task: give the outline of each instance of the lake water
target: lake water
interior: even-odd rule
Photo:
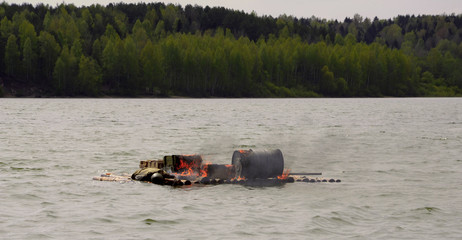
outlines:
[[[462,239],[462,98],[387,99],[0,99],[0,239],[345,239]],[[281,149],[285,159],[285,167],[297,172],[322,172],[324,177],[342,179],[342,183],[290,183],[276,187],[249,187],[238,185],[220,185],[201,187],[177,188],[137,182],[125,183],[92,181],[92,177],[107,173],[133,173],[141,160],[160,158],[164,155],[199,153],[213,163],[230,163],[233,150],[240,149]]]

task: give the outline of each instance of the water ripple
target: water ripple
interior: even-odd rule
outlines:
[[[462,212],[462,175],[460,154],[462,98],[447,99],[432,99],[160,99],[1,99],[0,107],[6,111],[0,124],[0,169],[2,177],[0,181],[0,235],[6,239],[71,239],[76,237],[84,239],[302,239],[458,239],[462,234],[460,219]],[[160,158],[166,154],[202,153],[215,163],[229,164],[232,151],[240,148],[247,149],[280,148],[284,154],[286,167],[299,171],[319,171],[327,178],[341,178],[342,184],[316,184],[296,183],[279,186],[258,186],[224,185],[178,188],[135,182],[124,184],[94,181],[91,177],[109,172],[132,172],[137,169],[139,160]]]

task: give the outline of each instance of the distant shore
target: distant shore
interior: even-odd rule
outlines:
[[[63,4],[54,7],[41,5],[17,5],[5,3],[0,7],[2,18],[0,38],[0,97],[100,97],[171,98],[176,96],[196,98],[255,98],[380,97],[461,97],[462,93],[462,45],[459,34],[462,30],[462,15],[440,15],[398,16],[393,19],[365,19],[358,14],[343,21],[326,21],[315,17],[308,19],[299,19],[284,15],[277,18],[262,16],[221,8],[208,8],[159,4],[111,4],[107,6],[79,7]]]

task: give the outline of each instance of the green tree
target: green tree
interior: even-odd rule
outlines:
[[[175,21],[178,17],[177,11],[176,7],[172,4],[168,4],[165,8],[161,8],[161,10],[162,18],[165,24],[165,27],[167,31],[171,31],[173,30],[173,26],[175,22]]]
[[[20,40],[20,49],[24,49],[25,42],[29,39],[31,46],[31,47],[33,50],[37,49],[37,38],[35,28],[29,21],[25,20],[24,20],[19,27],[19,31],[18,35]]]
[[[17,39],[15,35],[13,34],[9,36],[5,50],[5,65],[6,73],[10,76],[14,77],[18,77],[20,72],[20,54],[17,43]]]
[[[162,66],[163,58],[161,50],[157,47],[153,45],[151,41],[148,40],[146,44],[141,53],[141,64],[142,68],[143,84],[147,93],[157,94],[160,93],[160,89],[166,86],[161,85],[164,75],[164,70]]]
[[[351,46],[355,44],[357,41],[357,40],[354,34],[350,33],[348,34],[347,34],[345,38],[345,42],[346,44]]]
[[[106,27],[105,34],[104,32],[104,37],[108,40],[115,40],[120,39],[120,37],[116,30],[114,28],[111,24],[108,24]]]
[[[40,53],[39,58],[40,68],[42,73],[41,76],[45,77],[45,81],[48,85],[52,85],[52,81],[54,66],[59,55],[61,50],[61,48],[54,38],[54,36],[47,32],[41,30],[39,37]]]
[[[114,26],[117,30],[120,36],[123,37],[128,33],[128,19],[125,13],[122,12],[117,10],[114,10],[112,14],[113,14],[114,18],[115,25]]]
[[[334,44],[343,45],[345,44],[344,39],[341,34],[337,33],[335,36]]]
[[[35,76],[36,67],[35,64],[35,53],[32,48],[32,44],[30,38],[27,38],[24,44],[23,53],[23,60],[22,60],[24,72],[25,77],[27,81],[32,81]]]
[[[7,42],[8,38],[13,32],[13,25],[11,21],[9,21],[7,17],[3,17],[3,18],[0,22],[0,56],[1,54],[0,61],[0,72],[4,70],[4,55],[5,49]]]
[[[396,48],[400,48],[401,46],[402,40],[403,42],[402,28],[400,27],[396,24],[392,24],[392,25],[386,27],[382,30],[381,35],[385,40],[388,46]]]
[[[183,8],[179,5],[154,3],[138,4],[111,4],[106,7],[97,4],[87,7],[62,4],[56,7],[26,4],[18,5],[3,3],[0,7],[0,74],[7,75],[6,81],[20,81],[56,89],[56,93],[64,95],[85,94],[91,95],[103,89],[86,82],[90,73],[99,72],[107,93],[136,95],[141,92],[169,95],[178,94],[193,96],[314,96],[318,93],[331,96],[447,96],[462,95],[462,34],[462,15],[424,16],[401,16],[386,20],[363,18],[358,14],[343,21],[326,20],[314,17],[307,19],[283,15],[276,18],[222,8],[193,6],[189,5]],[[88,71],[79,68],[88,67]]]
[[[104,49],[102,44],[100,40],[98,39],[97,39],[93,42],[92,51],[92,55],[91,53],[92,58],[96,60],[99,63],[101,63],[102,59],[102,53]]]
[[[78,27],[73,17],[69,14],[64,5],[61,5],[58,10],[56,14],[51,16],[46,25],[44,30],[58,37],[57,39],[61,46],[68,45],[66,46],[71,46],[75,40],[80,38],[80,32]]]
[[[252,61],[252,57],[250,51],[246,42],[248,39],[241,38],[231,51],[229,58],[229,66],[231,74],[230,79],[230,84],[229,89],[230,93],[236,96],[249,96],[248,90],[252,88],[251,83],[252,76],[252,72],[254,61]]]
[[[150,22],[151,26],[155,26],[157,23],[159,19],[159,17],[155,9],[151,9],[149,10],[148,10],[144,18],[146,20]]]
[[[120,59],[119,60],[121,64],[122,68],[122,74],[121,89],[123,94],[135,95],[139,89],[140,84],[139,79],[139,64],[137,50],[136,45],[133,39],[129,35],[124,41],[123,48],[119,48],[120,53],[119,55]]]
[[[107,43],[105,48],[102,53],[103,77],[107,85],[117,93],[129,94],[128,93],[130,89],[126,89],[127,86],[125,85],[130,78],[132,73],[128,73],[127,70],[131,67],[126,65],[130,60],[126,58],[130,55],[126,53],[124,40],[118,39],[112,39]]]
[[[165,25],[164,20],[163,22],[162,20],[158,22],[155,29],[154,33],[154,37],[158,39],[160,38],[164,38],[166,33],[165,30]]]
[[[140,20],[138,19],[134,25],[132,29],[132,35],[134,39],[136,45],[137,51],[139,54],[144,47],[148,39],[148,36]]]
[[[329,70],[328,66],[325,65],[321,70],[321,75],[322,75],[321,79],[320,88],[321,92],[327,95],[333,95],[337,90],[337,85],[335,81],[334,74]]]
[[[82,43],[80,39],[76,39],[73,43],[72,48],[71,46],[71,51],[74,57],[77,57],[75,58],[80,59],[80,56],[84,54],[83,53]]]
[[[8,38],[8,37],[12,32],[13,34],[14,28],[13,23],[5,16],[0,22],[0,29],[1,37],[4,38]]]
[[[82,55],[79,62],[79,71],[78,75],[80,86],[80,90],[84,95],[91,96],[95,96],[99,95],[102,82],[102,76],[100,68],[96,61],[90,57],[86,57]]]
[[[103,51],[102,55],[103,71],[103,75],[108,85],[112,88],[117,88],[121,85],[120,84],[121,67],[118,62],[119,58],[117,49],[116,48],[115,44],[120,41],[120,39],[116,41],[110,40],[107,42],[106,46]]]
[[[75,57],[66,45],[62,49],[61,53],[56,62],[53,73],[53,78],[54,80],[53,85],[54,89],[58,95],[73,95],[77,94],[79,90],[77,85],[76,78],[78,74],[78,62]]]

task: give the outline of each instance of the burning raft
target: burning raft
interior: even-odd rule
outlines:
[[[102,181],[130,181],[135,180],[149,182],[156,184],[178,186],[198,184],[222,184],[227,183],[236,184],[269,186],[295,182],[340,182],[340,180],[308,177],[310,175],[321,175],[321,173],[294,173],[290,174],[288,169],[284,170],[284,159],[282,153],[279,149],[273,150],[257,151],[251,150],[238,150],[233,153],[231,165],[204,163],[201,155],[177,155],[165,156],[160,160],[149,160],[140,162],[140,169],[136,171],[131,175],[120,176],[108,173],[92,179]]]

